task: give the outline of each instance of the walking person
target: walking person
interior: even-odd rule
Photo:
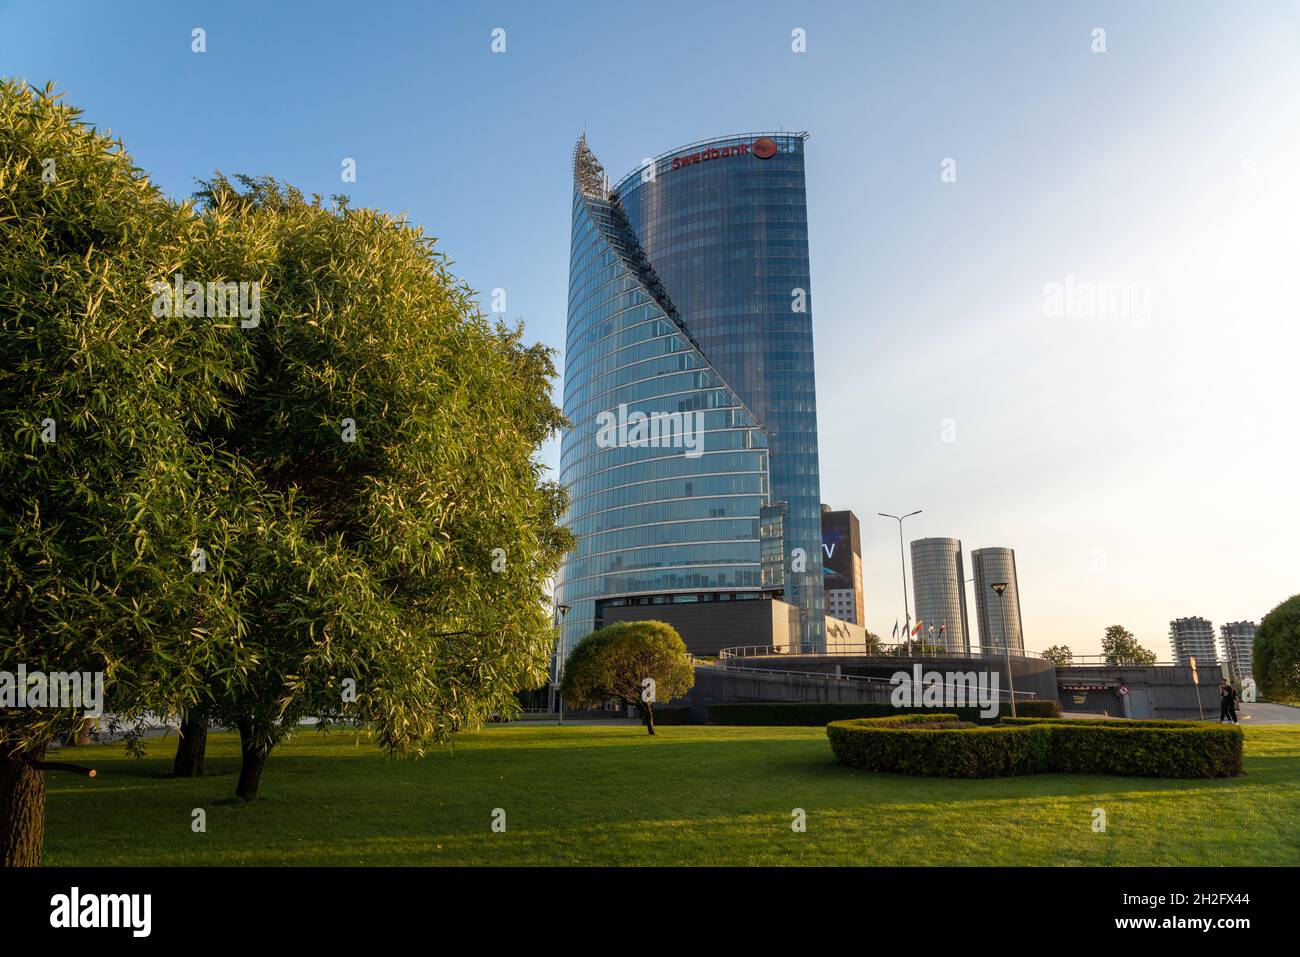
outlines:
[[[1220,723],[1226,719],[1239,724],[1235,707],[1236,695],[1235,691],[1228,679],[1222,678],[1220,686],[1221,704]]]

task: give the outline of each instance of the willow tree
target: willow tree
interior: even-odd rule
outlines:
[[[191,551],[226,510],[213,502],[223,486],[240,485],[230,470],[213,473],[209,454],[191,438],[228,413],[244,373],[222,330],[180,317],[153,318],[148,310],[150,285],[180,266],[197,231],[191,209],[170,203],[146,180],[116,140],[85,125],[53,92],[0,82],[0,669],[12,685],[17,673],[102,675],[105,711],[126,722],[145,712],[171,711],[202,690],[197,665],[236,622],[217,581],[191,575]],[[37,865],[43,844],[45,779],[49,744],[80,732],[90,702],[85,695],[74,701],[8,700],[0,715],[0,864]]]
[[[5,82],[0,94],[0,670],[103,673],[106,711],[125,722],[147,713],[204,715],[239,729],[245,754],[236,793],[253,797],[271,746],[307,715],[369,721],[389,752],[416,751],[513,704],[516,688],[543,683],[553,632],[542,604],[543,585],[572,541],[557,525],[564,494],[544,478],[533,453],[562,420],[549,395],[554,370],[548,350],[523,343],[521,330],[487,323],[429,238],[392,216],[311,201],[269,180],[209,183],[199,207],[170,202],[151,185],[116,141],[86,125],[52,93]],[[0,715],[0,860],[9,865],[40,862],[48,746],[82,727],[84,707],[7,707]]]
[[[469,289],[453,277],[435,241],[399,217],[349,207],[341,196],[328,205],[272,180],[216,177],[200,193],[208,270],[227,275],[248,271],[262,276],[258,323],[243,339],[252,369],[234,415],[203,437],[253,475],[264,527],[233,545],[224,563],[243,625],[241,648],[256,657],[257,667],[231,682],[226,668],[215,668],[206,707],[216,721],[239,729],[244,759],[236,793],[247,800],[257,795],[263,767],[273,746],[307,716],[369,722],[385,749],[415,752],[496,712],[516,709],[515,690],[544,683],[554,636],[543,589],[573,539],[557,525],[566,499],[535,459],[538,447],[563,421],[549,394],[555,372],[550,349],[525,343],[521,331],[483,318]]]

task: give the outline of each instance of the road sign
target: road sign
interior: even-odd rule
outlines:
[[[1118,693],[1121,695],[1129,695],[1129,690],[1127,686],[1122,685],[1118,687]]]

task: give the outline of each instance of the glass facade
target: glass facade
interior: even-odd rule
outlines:
[[[922,621],[927,643],[965,652],[971,651],[961,540],[949,538],[927,538],[913,541],[910,546],[916,617]],[[930,634],[931,626],[935,630],[931,639]]]
[[[851,510],[833,510],[823,505],[821,517],[822,537],[823,581],[828,614],[832,617],[866,627],[862,569],[860,522]]]
[[[992,547],[973,550],[972,561],[975,581],[977,613],[979,620],[980,651],[1004,652],[1010,635],[1010,650],[1023,652],[1025,647],[1023,639],[1021,611],[1014,552],[1011,548]],[[1007,587],[1001,600],[991,586],[1000,582],[1007,582]]]
[[[560,479],[572,497],[565,522],[579,541],[556,577],[556,603],[567,608],[562,627],[565,652],[595,627],[603,604],[636,596],[717,592],[776,591],[802,611],[804,647],[824,646],[820,512],[802,134],[754,134],[717,139],[665,154],[612,188],[583,138],[575,150],[572,243],[563,407],[570,424],[562,439]]]

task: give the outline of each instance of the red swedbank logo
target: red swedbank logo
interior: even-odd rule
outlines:
[[[670,169],[674,170],[705,161],[733,156],[752,154],[761,159],[768,159],[779,150],[775,141],[767,137],[761,137],[752,144],[742,144],[724,147],[712,147],[693,153],[673,158]]]

